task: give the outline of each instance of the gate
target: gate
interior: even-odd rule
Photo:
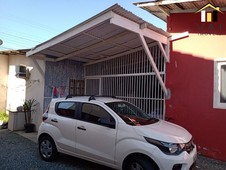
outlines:
[[[122,99],[126,100],[134,104],[147,113],[154,117],[158,118],[163,119],[164,117],[165,102],[164,93],[152,67],[144,51],[140,49],[139,51],[129,54],[92,64],[87,64],[85,67],[85,79],[86,83],[85,92],[88,95],[100,95],[115,96]],[[165,61],[160,49],[158,45],[156,45],[149,48],[158,69],[163,80],[165,80]]]

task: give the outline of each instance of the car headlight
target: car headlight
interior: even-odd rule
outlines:
[[[156,146],[164,153],[168,155],[178,155],[184,151],[185,145],[186,144],[181,143],[183,144],[173,143],[169,143],[161,141],[160,141],[146,137],[144,137],[147,142]]]

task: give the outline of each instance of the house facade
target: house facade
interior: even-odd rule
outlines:
[[[226,1],[211,1],[212,5],[207,1],[190,1],[177,3],[165,0],[151,3],[137,3],[137,5],[167,22],[167,31],[172,35],[170,43],[170,62],[166,67],[166,87],[170,89],[171,94],[170,98],[166,101],[166,116],[169,120],[182,126],[189,130],[193,135],[198,147],[199,152],[207,156],[226,161],[226,140],[225,136],[226,122],[226,97],[226,53],[225,49],[226,41],[226,14],[225,9],[226,5]]]
[[[29,58],[34,60],[42,60],[45,64],[45,70],[38,70],[43,73],[45,81],[44,86],[44,93],[43,110],[47,107],[51,99],[57,97],[65,97],[69,94],[74,96],[83,95],[96,95],[115,96],[133,103],[152,116],[163,119],[165,115],[165,98],[168,94],[165,84],[165,68],[166,64],[169,60],[168,45],[168,40],[169,34],[138,17],[117,4],[111,7],[78,25],[35,47],[26,53]]]
[[[38,59],[34,61],[33,59],[29,58],[25,55],[28,50],[15,50],[11,51],[0,51],[0,75],[1,73],[0,80],[0,85],[1,83],[0,90],[1,96],[0,107],[1,111],[7,112],[12,111],[16,111],[18,106],[22,106],[26,98],[27,100],[32,98],[36,100],[38,104],[36,108],[36,111],[32,118],[34,123],[36,124],[36,128],[40,124],[41,120],[41,116],[43,112],[43,104],[44,96],[43,98],[44,90],[44,76],[38,71],[37,64],[45,73],[45,62],[42,60],[38,60]]]
[[[68,95],[76,96],[81,95],[95,95],[114,96],[129,101],[154,117],[164,119],[165,115],[165,98],[168,94],[165,84],[165,68],[166,64],[169,60],[168,45],[168,33],[143,20],[120,6],[116,4],[84,22],[49,40],[25,52],[23,50],[6,52],[2,53],[6,67],[4,71],[7,82],[5,92],[6,98],[4,103],[5,109],[15,111],[17,107],[22,105],[25,99],[29,99],[34,98],[39,104],[33,117],[33,122],[36,126],[36,131],[42,120],[42,115],[52,98],[65,97]],[[28,74],[24,77],[16,76],[18,66],[25,67],[25,71],[28,70]]]
[[[127,11],[117,4],[63,33],[45,42],[26,52],[26,56],[19,54],[8,55],[4,54],[5,58],[0,58],[1,62],[7,65],[0,68],[2,75],[0,80],[3,97],[12,93],[12,97],[8,98],[7,102],[15,101],[16,91],[11,85],[18,87],[16,80],[21,80],[19,87],[25,88],[21,99],[16,98],[19,102],[15,104],[7,104],[5,100],[0,101],[1,105],[13,109],[26,98],[34,98],[41,104],[34,119],[37,128],[41,122],[42,114],[52,98],[69,95],[105,95],[118,97],[133,103],[152,116],[171,121],[184,127],[191,132],[201,154],[226,161],[226,152],[224,132],[226,128],[225,120],[226,99],[225,101],[226,53],[225,49],[226,40],[225,1],[212,1],[213,4],[209,5],[209,1],[192,1],[177,3],[163,0],[163,1],[136,4],[167,22],[167,33]],[[29,69],[30,75],[29,79],[20,79],[15,77],[15,67],[19,64],[25,65]],[[6,81],[12,77],[12,82],[7,85]],[[14,68],[10,69],[11,64]]]
[[[5,112],[6,110],[7,94],[7,88],[8,72],[8,57],[4,57],[1,53],[0,57],[0,61],[1,65],[0,70],[0,97],[1,95],[0,102],[0,111],[1,111]]]

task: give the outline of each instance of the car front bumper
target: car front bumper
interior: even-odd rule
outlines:
[[[197,151],[196,144],[195,146],[191,152],[189,153],[185,151],[178,155],[167,155],[162,152],[158,149],[156,149],[154,154],[151,155],[154,156],[157,164],[161,170],[171,170],[175,169],[187,170],[192,169],[196,161],[197,157]]]

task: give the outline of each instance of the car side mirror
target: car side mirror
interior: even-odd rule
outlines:
[[[111,122],[108,117],[102,117],[98,119],[99,124],[110,128],[115,128],[115,121]]]

